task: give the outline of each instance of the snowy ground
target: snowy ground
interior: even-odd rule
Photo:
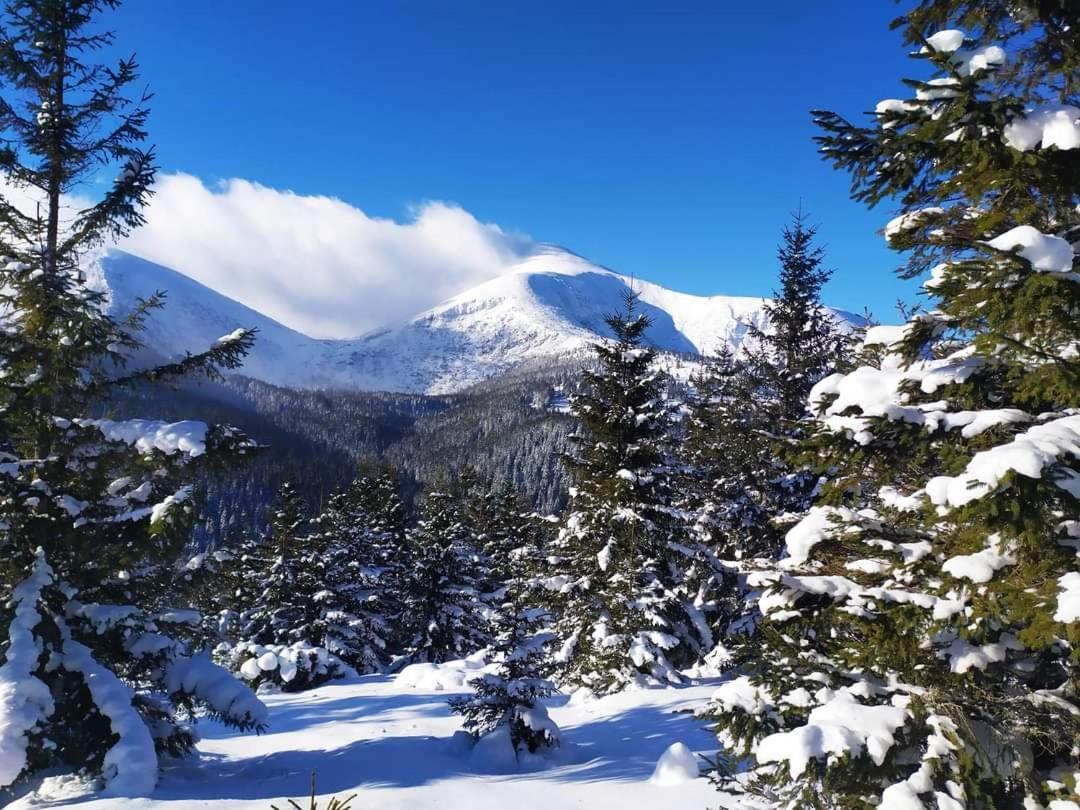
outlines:
[[[460,718],[450,713],[445,702],[452,691],[438,691],[430,681],[411,687],[385,676],[369,676],[295,695],[268,695],[271,729],[262,736],[236,734],[212,723],[203,723],[199,758],[165,765],[158,788],[150,800],[95,799],[71,795],[81,788],[67,780],[49,780],[36,792],[12,804],[11,808],[77,806],[83,810],[176,810],[196,807],[263,810],[306,793],[312,769],[318,772],[319,795],[357,794],[353,810],[386,810],[434,808],[441,810],[558,810],[587,807],[591,810],[691,810],[740,806],[736,800],[719,795],[705,779],[675,779],[674,785],[656,785],[652,779],[657,761],[671,745],[682,742],[697,754],[713,754],[716,739],[687,711],[700,707],[716,688],[716,680],[686,687],[636,691],[576,705],[563,696],[549,702],[551,716],[563,730],[564,744],[557,760],[511,771],[491,759],[470,753],[453,734],[460,729]]]

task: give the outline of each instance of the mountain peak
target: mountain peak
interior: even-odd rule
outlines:
[[[660,350],[709,355],[725,344],[738,349],[750,324],[765,326],[764,300],[758,298],[690,295],[621,275],[555,245],[541,245],[508,272],[460,294],[406,322],[347,340],[318,340],[302,334],[171,269],[114,249],[103,253],[88,272],[93,283],[109,291],[111,312],[122,314],[159,289],[167,292],[166,307],[151,316],[143,339],[149,350],[163,357],[182,356],[185,351],[197,351],[239,327],[259,329],[255,346],[240,373],[274,384],[297,388],[323,388],[447,394],[499,375],[530,361],[571,356],[610,334],[604,318],[621,306],[624,295],[631,289],[639,294],[643,312],[653,320],[647,339]]]

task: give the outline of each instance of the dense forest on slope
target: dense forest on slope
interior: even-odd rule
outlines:
[[[389,466],[397,472],[409,504],[423,485],[454,474],[462,466],[472,467],[481,482],[493,490],[508,482],[542,513],[558,511],[565,502],[566,480],[560,460],[570,429],[565,400],[581,360],[533,365],[451,396],[335,391],[303,391],[275,386],[238,375],[219,382],[186,383],[171,390],[149,387],[118,393],[100,412],[114,418],[137,418],[151,412],[165,419],[191,418],[237,426],[268,449],[246,464],[241,476],[212,474],[203,482],[204,518],[198,537],[199,546],[215,543],[230,535],[266,529],[265,510],[282,481],[291,480],[312,509],[320,509],[332,492],[348,483],[359,470]]]

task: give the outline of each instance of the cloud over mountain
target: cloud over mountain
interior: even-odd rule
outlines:
[[[416,207],[405,222],[370,216],[355,206],[333,197],[303,195],[271,188],[243,179],[230,179],[211,186],[188,174],[161,175],[147,213],[147,223],[121,244],[124,249],[174,269],[293,328],[318,337],[348,337],[404,319],[506,271],[531,250],[531,240],[480,221],[457,205],[428,201]]]

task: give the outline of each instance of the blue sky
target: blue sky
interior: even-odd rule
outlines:
[[[897,260],[876,232],[893,213],[888,207],[870,212],[848,199],[848,179],[818,159],[808,109],[825,106],[853,116],[902,91],[899,78],[914,67],[887,24],[900,8],[887,0],[775,0],[769,3],[687,2],[507,2],[388,0],[381,2],[243,0],[131,0],[108,19],[123,50],[137,50],[145,78],[155,93],[151,130],[163,170],[189,172],[208,182],[236,176],[300,194],[333,194],[375,216],[407,219],[410,208],[429,199],[454,202],[486,222],[565,246],[611,268],[689,292],[764,295],[773,287],[778,232],[800,200],[817,221],[835,276],[826,293],[829,303],[890,319],[897,296],[911,297],[912,287],[893,278]]]

